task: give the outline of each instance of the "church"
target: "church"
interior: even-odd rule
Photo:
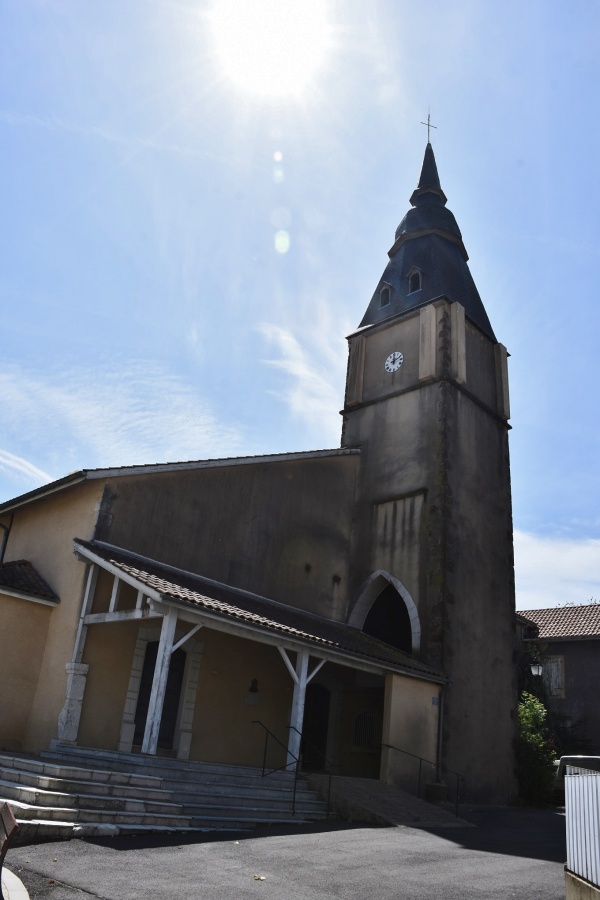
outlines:
[[[462,235],[442,189],[431,143],[427,144],[419,180],[388,254],[389,260],[356,330],[350,336],[340,448],[306,452],[81,470],[0,505],[0,634],[0,750],[38,753],[52,744],[242,765],[261,765],[266,732],[271,733],[268,764],[357,775],[407,787],[416,757],[435,763],[437,781],[456,771],[463,776],[462,795],[472,801],[503,802],[515,794],[514,572],[508,437],[509,402],[506,349],[496,338],[469,269]]]

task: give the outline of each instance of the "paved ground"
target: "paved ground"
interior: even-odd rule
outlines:
[[[10,849],[7,862],[25,883],[32,900],[86,900],[99,897],[108,900],[154,900],[171,897],[183,900],[240,900],[259,898],[275,900],[469,900],[473,898],[516,898],[522,900],[556,900],[564,898],[564,817],[553,811],[506,808],[472,808],[462,814],[477,827],[425,828],[329,824],[312,826],[299,831],[268,829],[244,834],[208,834],[198,839],[139,837],[55,843]]]

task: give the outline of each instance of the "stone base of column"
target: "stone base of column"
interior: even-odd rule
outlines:
[[[66,663],[66,670],[68,675],[66,696],[65,703],[58,718],[58,740],[62,743],[76,745],[86,684],[87,675],[90,665],[78,663]]]

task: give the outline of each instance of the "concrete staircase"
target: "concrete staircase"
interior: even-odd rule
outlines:
[[[55,745],[38,757],[0,754],[0,802],[8,800],[21,827],[19,838],[24,841],[46,838],[62,838],[153,831],[180,831],[241,830],[268,824],[300,824],[326,817],[326,806],[302,778],[297,782],[295,810],[292,814],[293,777],[290,773],[280,772],[262,778],[261,769],[205,763]]]

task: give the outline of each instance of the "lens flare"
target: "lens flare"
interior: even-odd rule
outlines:
[[[283,254],[287,253],[290,248],[290,236],[288,232],[284,230],[281,230],[275,233],[274,239],[274,243],[275,249],[278,253]]]

